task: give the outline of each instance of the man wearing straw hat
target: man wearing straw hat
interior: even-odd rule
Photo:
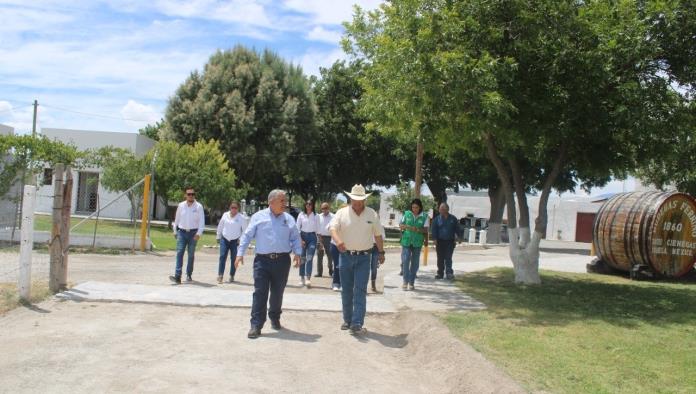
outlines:
[[[367,288],[370,272],[370,263],[373,246],[376,242],[378,253],[378,260],[380,264],[384,263],[384,248],[382,234],[382,227],[377,213],[372,209],[365,206],[365,201],[369,196],[362,185],[357,184],[352,187],[351,192],[345,192],[350,199],[350,205],[338,210],[331,222],[330,227],[332,238],[340,252],[339,265],[342,290],[342,301],[343,319],[342,330],[350,330],[353,335],[364,332],[363,326],[366,309],[366,300]]]

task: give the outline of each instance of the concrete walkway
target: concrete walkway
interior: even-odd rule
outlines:
[[[229,290],[197,285],[197,282],[175,286],[160,286],[129,284],[120,284],[90,281],[78,285],[56,296],[62,300],[80,301],[126,302],[208,307],[238,307],[247,308],[251,306],[253,290]],[[286,292],[283,299],[283,310],[341,312],[341,307],[340,293],[326,293],[309,294]],[[394,306],[383,297],[371,295],[368,301],[368,312],[375,313],[391,313],[396,312]]]

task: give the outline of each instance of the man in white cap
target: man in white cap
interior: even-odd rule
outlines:
[[[350,199],[350,205],[338,210],[331,222],[330,229],[333,240],[340,253],[339,264],[342,292],[343,323],[340,329],[345,330],[350,329],[352,334],[359,334],[364,331],[363,327],[366,310],[366,300],[367,288],[370,272],[370,263],[373,245],[377,244],[379,264],[384,263],[384,248],[382,234],[382,227],[377,213],[372,209],[365,206],[365,201],[369,196],[362,185],[357,184],[352,187],[351,192],[345,192]]]

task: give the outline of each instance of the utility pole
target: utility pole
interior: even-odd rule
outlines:
[[[420,132],[418,136],[416,156],[415,181],[414,194],[415,198],[421,198],[422,173],[422,166],[424,149],[424,145],[422,139]]]
[[[35,138],[36,136],[36,131],[37,115],[38,101],[36,100],[34,100],[33,107],[33,120],[32,133],[32,137]]]

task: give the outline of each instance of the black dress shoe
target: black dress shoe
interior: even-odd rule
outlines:
[[[272,319],[271,322],[271,327],[276,330],[278,330],[282,329],[282,327],[279,319]]]
[[[181,284],[181,277],[175,276],[171,275],[173,276],[169,276],[170,281],[176,284]]]
[[[252,327],[248,333],[248,338],[250,339],[254,339],[258,338],[261,334],[261,332],[260,328],[256,327]]]
[[[234,275],[230,275],[229,279],[229,283],[233,283],[235,281],[235,277]]]
[[[317,274],[315,275],[313,276],[315,277],[322,277],[322,274]]]
[[[439,275],[439,274],[435,276],[435,279],[443,279],[443,275]]]
[[[353,335],[358,335],[363,334],[366,330],[360,326],[356,325],[354,325],[350,327],[350,333]]]
[[[186,277],[186,281],[188,282],[192,282],[192,277],[191,275],[187,275]]]
[[[345,323],[345,322],[341,325],[340,329],[343,330],[348,330],[350,327],[349,323]]]

